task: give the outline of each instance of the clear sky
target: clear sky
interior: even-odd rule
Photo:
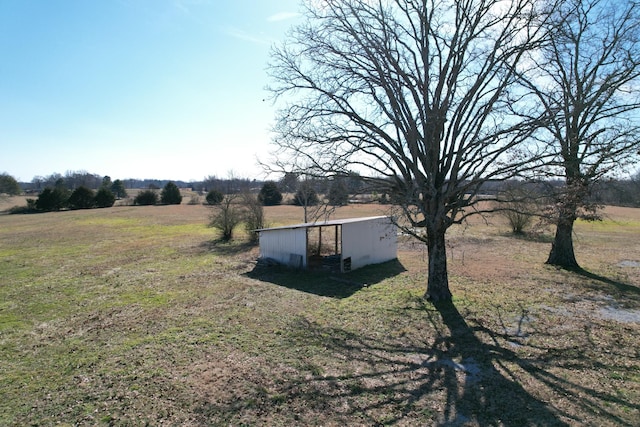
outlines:
[[[264,88],[269,82],[265,71],[270,47],[282,39],[287,29],[299,21],[297,0],[0,0],[0,173],[6,172],[20,181],[31,181],[33,177],[73,171],[85,171],[114,179],[147,178],[199,181],[210,174],[226,178],[231,171],[237,177],[262,178],[262,170],[256,165],[256,158],[266,159],[271,148],[271,128],[276,112]]]

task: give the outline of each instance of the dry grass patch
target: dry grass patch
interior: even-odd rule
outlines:
[[[636,425],[640,415],[640,266],[640,211],[608,209],[609,219],[604,224],[579,223],[576,232],[576,255],[588,272],[581,275],[544,266],[549,240],[513,238],[499,217],[451,230],[449,244],[451,288],[455,296],[454,304],[434,306],[421,300],[427,280],[424,246],[403,241],[398,260],[337,277],[329,273],[296,272],[256,265],[257,249],[240,240],[226,244],[217,243],[214,231],[206,227],[208,208],[185,204],[177,206],[129,207],[20,216],[0,215],[0,389],[0,425],[121,425],[125,424],[212,425]],[[301,208],[282,206],[266,209],[268,221],[275,225],[301,222]],[[357,205],[338,210],[336,217],[367,216],[383,213],[378,205]]]

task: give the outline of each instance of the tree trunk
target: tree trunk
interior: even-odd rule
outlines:
[[[581,269],[576,260],[573,245],[573,227],[575,219],[573,218],[561,218],[556,225],[556,233],[548,259],[545,263],[557,266],[571,270],[577,270]]]
[[[436,302],[447,301],[451,301],[452,295],[449,289],[447,267],[447,261],[445,239],[445,231],[440,231],[428,230],[428,280],[426,293],[424,294],[425,299]]]

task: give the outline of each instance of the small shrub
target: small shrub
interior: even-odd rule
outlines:
[[[205,199],[206,199],[207,204],[212,205],[217,205],[221,204],[224,198],[224,196],[220,191],[213,189],[215,190],[210,190],[207,194]]]
[[[535,216],[541,209],[539,203],[540,197],[536,198],[535,194],[532,190],[527,188],[523,183],[507,184],[500,195],[500,212],[508,221],[513,233],[521,235],[525,233],[525,229],[531,225]]]
[[[9,214],[25,214],[37,212],[36,205],[35,206],[36,201],[33,199],[28,198],[30,199],[26,199],[27,204],[23,206],[15,206],[11,208],[7,211]]]
[[[156,205],[159,199],[158,194],[154,190],[150,189],[149,190],[145,190],[139,193],[134,199],[134,205]]]
[[[201,199],[199,195],[195,194],[192,194],[190,198],[188,204],[191,205],[198,205],[201,203]]]
[[[179,189],[176,184],[172,182],[168,182],[164,187],[161,193],[161,203],[166,204],[181,204],[182,200],[182,196]]]

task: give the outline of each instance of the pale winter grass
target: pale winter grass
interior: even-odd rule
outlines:
[[[585,274],[570,273],[543,265],[551,245],[549,233],[527,238],[514,238],[503,218],[476,219],[449,232],[449,265],[454,304],[434,306],[421,299],[426,283],[425,246],[402,237],[398,260],[339,276],[322,272],[295,272],[256,264],[258,249],[246,243],[241,231],[237,240],[222,245],[207,224],[209,207],[184,204],[178,206],[128,207],[28,215],[1,215],[0,220],[0,425],[8,425],[288,425],[638,425],[640,394],[640,210],[609,208],[603,223],[579,223],[576,228],[576,252]],[[265,209],[271,226],[302,222],[302,208],[282,206]],[[357,205],[339,209],[334,217],[370,216],[385,213],[380,205]]]

